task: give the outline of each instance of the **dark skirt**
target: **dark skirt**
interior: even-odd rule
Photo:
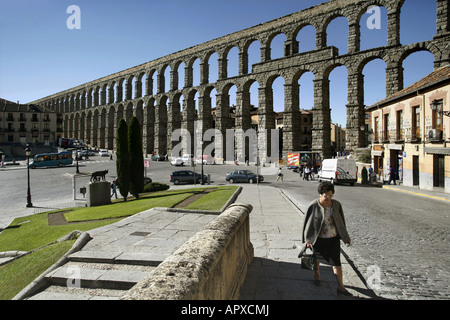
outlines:
[[[314,248],[315,252],[319,255],[318,257],[318,262],[329,264],[333,266],[341,266],[340,253],[340,237],[334,237],[332,238],[317,238],[315,245],[314,243]]]

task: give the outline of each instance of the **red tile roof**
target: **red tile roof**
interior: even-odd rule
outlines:
[[[416,92],[420,90],[424,89],[433,85],[450,79],[450,66],[445,66],[437,69],[428,75],[417,82],[402,90],[372,105],[367,107],[367,109],[371,109],[380,106],[385,105],[395,100]]]

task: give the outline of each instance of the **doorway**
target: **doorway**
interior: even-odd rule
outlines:
[[[419,169],[420,171],[419,162],[419,156],[413,156],[413,186],[417,186],[420,184],[419,181]]]
[[[443,155],[434,155],[433,158],[433,186],[439,188],[445,188],[445,156]]]

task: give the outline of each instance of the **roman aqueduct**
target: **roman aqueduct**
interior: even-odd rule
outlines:
[[[83,139],[100,148],[114,149],[117,122],[123,117],[128,121],[134,115],[138,117],[143,129],[144,154],[171,152],[174,143],[170,137],[175,129],[183,128],[193,134],[195,119],[197,132],[201,133],[213,127],[225,136],[226,129],[234,127],[245,131],[251,127],[249,87],[254,83],[258,83],[258,129],[262,132],[266,128],[267,136],[258,137],[258,147],[270,155],[270,129],[275,128],[272,83],[277,77],[282,76],[284,80],[283,157],[290,151],[299,150],[301,131],[299,108],[299,78],[306,72],[314,73],[314,94],[312,148],[326,158],[331,156],[330,127],[329,74],[336,66],[346,66],[348,73],[348,90],[346,144],[347,149],[353,150],[365,144],[364,120],[364,79],[362,72],[365,65],[375,59],[382,59],[386,64],[386,96],[403,89],[403,73],[402,62],[410,54],[419,51],[429,51],[434,57],[434,68],[450,64],[449,50],[450,37],[448,0],[436,0],[437,6],[436,35],[430,40],[403,46],[400,42],[400,13],[404,0],[334,0],[323,4],[192,47],[32,102],[51,109],[63,115],[64,136]],[[387,46],[360,51],[361,17],[372,5],[385,7],[387,11]],[[348,19],[348,53],[341,55],[336,47],[327,45],[327,26],[335,18],[342,16]],[[316,31],[315,50],[299,53],[299,44],[295,37],[303,27],[313,25]],[[227,55],[234,46],[239,49],[239,74],[230,78],[227,73]],[[271,41],[279,34],[285,34],[284,57],[271,59]],[[248,47],[257,40],[260,45],[260,62],[249,67]],[[210,58],[215,52],[218,56],[218,80],[210,83]],[[234,124],[230,115],[229,89],[236,85],[236,111]],[[200,85],[193,86],[193,63],[200,59]],[[225,140],[216,139],[216,157],[224,154]],[[216,91],[215,122],[212,117],[211,92]],[[179,67],[184,62],[184,87],[180,88]],[[165,73],[170,67],[170,87],[166,87]],[[194,99],[197,94],[198,111]]]

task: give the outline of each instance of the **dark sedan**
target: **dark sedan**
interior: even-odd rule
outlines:
[[[170,176],[170,181],[177,185],[181,183],[195,183],[200,184],[202,181],[202,175],[197,173],[195,173],[192,171],[184,170],[180,170],[182,171],[174,171]],[[203,181],[207,183],[207,178],[204,174],[203,177]]]
[[[161,154],[154,154],[156,155],[152,155],[151,158],[152,161],[165,161],[165,156]]]
[[[257,182],[257,175],[252,172],[253,171],[247,170],[236,170],[226,174],[226,179],[229,183],[240,182],[244,182],[253,183]],[[265,181],[262,175],[258,175],[258,178],[259,182]]]

